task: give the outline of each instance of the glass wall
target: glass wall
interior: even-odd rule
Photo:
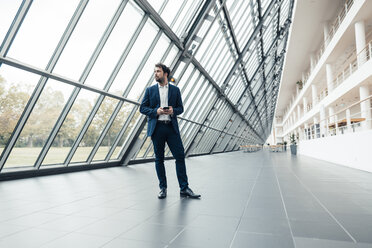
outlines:
[[[120,165],[125,162],[153,158],[154,154],[151,139],[146,136],[146,118],[139,113],[138,109],[146,88],[156,83],[153,77],[153,66],[160,61],[170,66],[175,83],[181,90],[185,112],[178,119],[182,138],[187,155],[205,154],[238,150],[241,144],[263,144],[270,132],[283,60],[278,58],[285,49],[294,0],[275,1],[271,0],[259,1],[229,0],[225,1],[149,0],[114,0],[100,1],[59,0],[53,1],[41,0],[27,1],[0,1],[0,102],[0,174],[19,171],[32,171],[55,168],[97,165]],[[166,155],[173,156],[167,148]]]

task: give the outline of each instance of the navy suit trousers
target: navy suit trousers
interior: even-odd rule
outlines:
[[[155,158],[156,156],[155,162],[156,170],[159,181],[159,185],[160,189],[167,188],[167,182],[165,169],[164,165],[164,161],[165,143],[167,143],[174,158],[175,158],[176,170],[178,180],[180,189],[183,190],[188,187],[188,181],[185,164],[185,156],[184,149],[180,135],[181,134],[176,133],[171,123],[167,124],[157,122],[153,135],[151,136],[154,148]]]

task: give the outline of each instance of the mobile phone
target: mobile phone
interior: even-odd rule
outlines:
[[[170,108],[168,107],[163,107],[163,110],[168,110]]]

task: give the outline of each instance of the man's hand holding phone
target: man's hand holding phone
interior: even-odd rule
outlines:
[[[160,115],[171,115],[173,114],[173,110],[172,106],[168,106],[166,107],[161,107],[157,109],[157,114]]]
[[[168,107],[163,107],[164,114],[168,115],[172,115],[173,114],[173,110],[172,106],[166,106]]]

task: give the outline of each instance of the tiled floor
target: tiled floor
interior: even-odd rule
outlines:
[[[202,194],[201,200],[183,199],[179,197],[173,161],[167,161],[168,187],[168,197],[163,200],[157,199],[157,180],[152,163],[122,167],[12,181],[0,182],[0,247],[5,248],[17,247],[22,248],[40,247],[45,248],[57,247],[152,248],[159,247],[180,248],[205,247],[300,248],[331,247],[335,248],[372,247],[372,174],[301,156],[293,157],[288,153],[270,153],[266,150],[253,153],[236,152],[232,153],[188,158],[187,162],[190,185],[195,192]]]

